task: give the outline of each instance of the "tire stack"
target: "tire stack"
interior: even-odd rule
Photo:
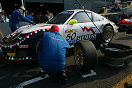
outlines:
[[[128,59],[131,59],[132,55],[131,57],[132,53],[132,47],[120,44],[110,43],[108,44],[102,44],[100,49],[103,54],[104,52],[104,56],[103,63],[110,66],[115,67],[122,67],[127,65],[129,63],[126,63]]]

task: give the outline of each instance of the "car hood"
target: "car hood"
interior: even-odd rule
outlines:
[[[44,31],[50,29],[53,24],[47,24],[43,23],[43,24],[29,25],[23,26],[16,30],[15,32],[21,32],[21,34],[24,34],[29,33],[34,31],[43,30]]]
[[[29,38],[30,35],[30,38],[33,38],[38,36],[41,35],[42,32],[42,35],[45,30],[49,30],[53,24],[37,24],[35,25],[29,25],[23,26],[18,29],[12,33],[4,37],[0,43],[1,46],[6,46],[4,47],[10,46],[14,46],[21,43],[22,42]]]

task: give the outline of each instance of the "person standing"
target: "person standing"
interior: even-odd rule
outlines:
[[[116,2],[114,7],[110,10],[110,13],[113,13],[122,12],[119,6],[120,5],[119,2]],[[114,14],[116,15],[112,15],[114,16],[112,20],[114,23],[118,25],[121,18],[121,14]]]
[[[36,24],[34,22],[24,16],[25,9],[24,6],[22,6],[18,9],[13,11],[9,20],[9,25],[11,29],[12,33],[13,32],[20,27],[19,26],[19,24],[18,26],[19,22],[23,21],[26,22],[33,24]]]
[[[45,15],[48,19],[49,20],[53,18],[53,14],[48,10],[47,10]]]
[[[106,7],[101,7],[99,12],[98,13],[98,14],[105,13],[106,13],[105,9],[106,11]]]
[[[66,66],[65,57],[66,53],[66,49],[69,48],[69,45],[65,38],[61,36],[61,34],[59,32],[59,27],[57,25],[53,25],[50,30],[50,32],[45,32],[41,39],[39,44],[38,47],[37,53],[38,59],[38,61],[42,70],[41,69],[41,73],[45,74],[40,76],[43,77],[44,77],[46,72],[50,73],[57,74],[59,81],[60,79],[62,83],[65,83],[66,81],[66,75],[65,70],[66,72],[65,68]]]
[[[2,23],[6,22],[6,16],[4,12],[4,11],[3,9],[0,15],[0,22]]]

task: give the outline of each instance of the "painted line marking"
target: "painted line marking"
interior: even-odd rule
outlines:
[[[124,88],[124,84],[125,82],[132,83],[132,74],[129,74],[129,75],[116,84],[111,88]]]
[[[44,78],[39,77],[26,81],[19,84],[14,88],[23,88],[23,87],[36,82],[44,79],[48,78],[49,76],[47,73]],[[11,88],[13,87],[8,87]]]

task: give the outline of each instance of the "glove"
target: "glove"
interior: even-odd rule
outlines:
[[[33,25],[36,25],[36,23],[32,21],[29,22]]]

